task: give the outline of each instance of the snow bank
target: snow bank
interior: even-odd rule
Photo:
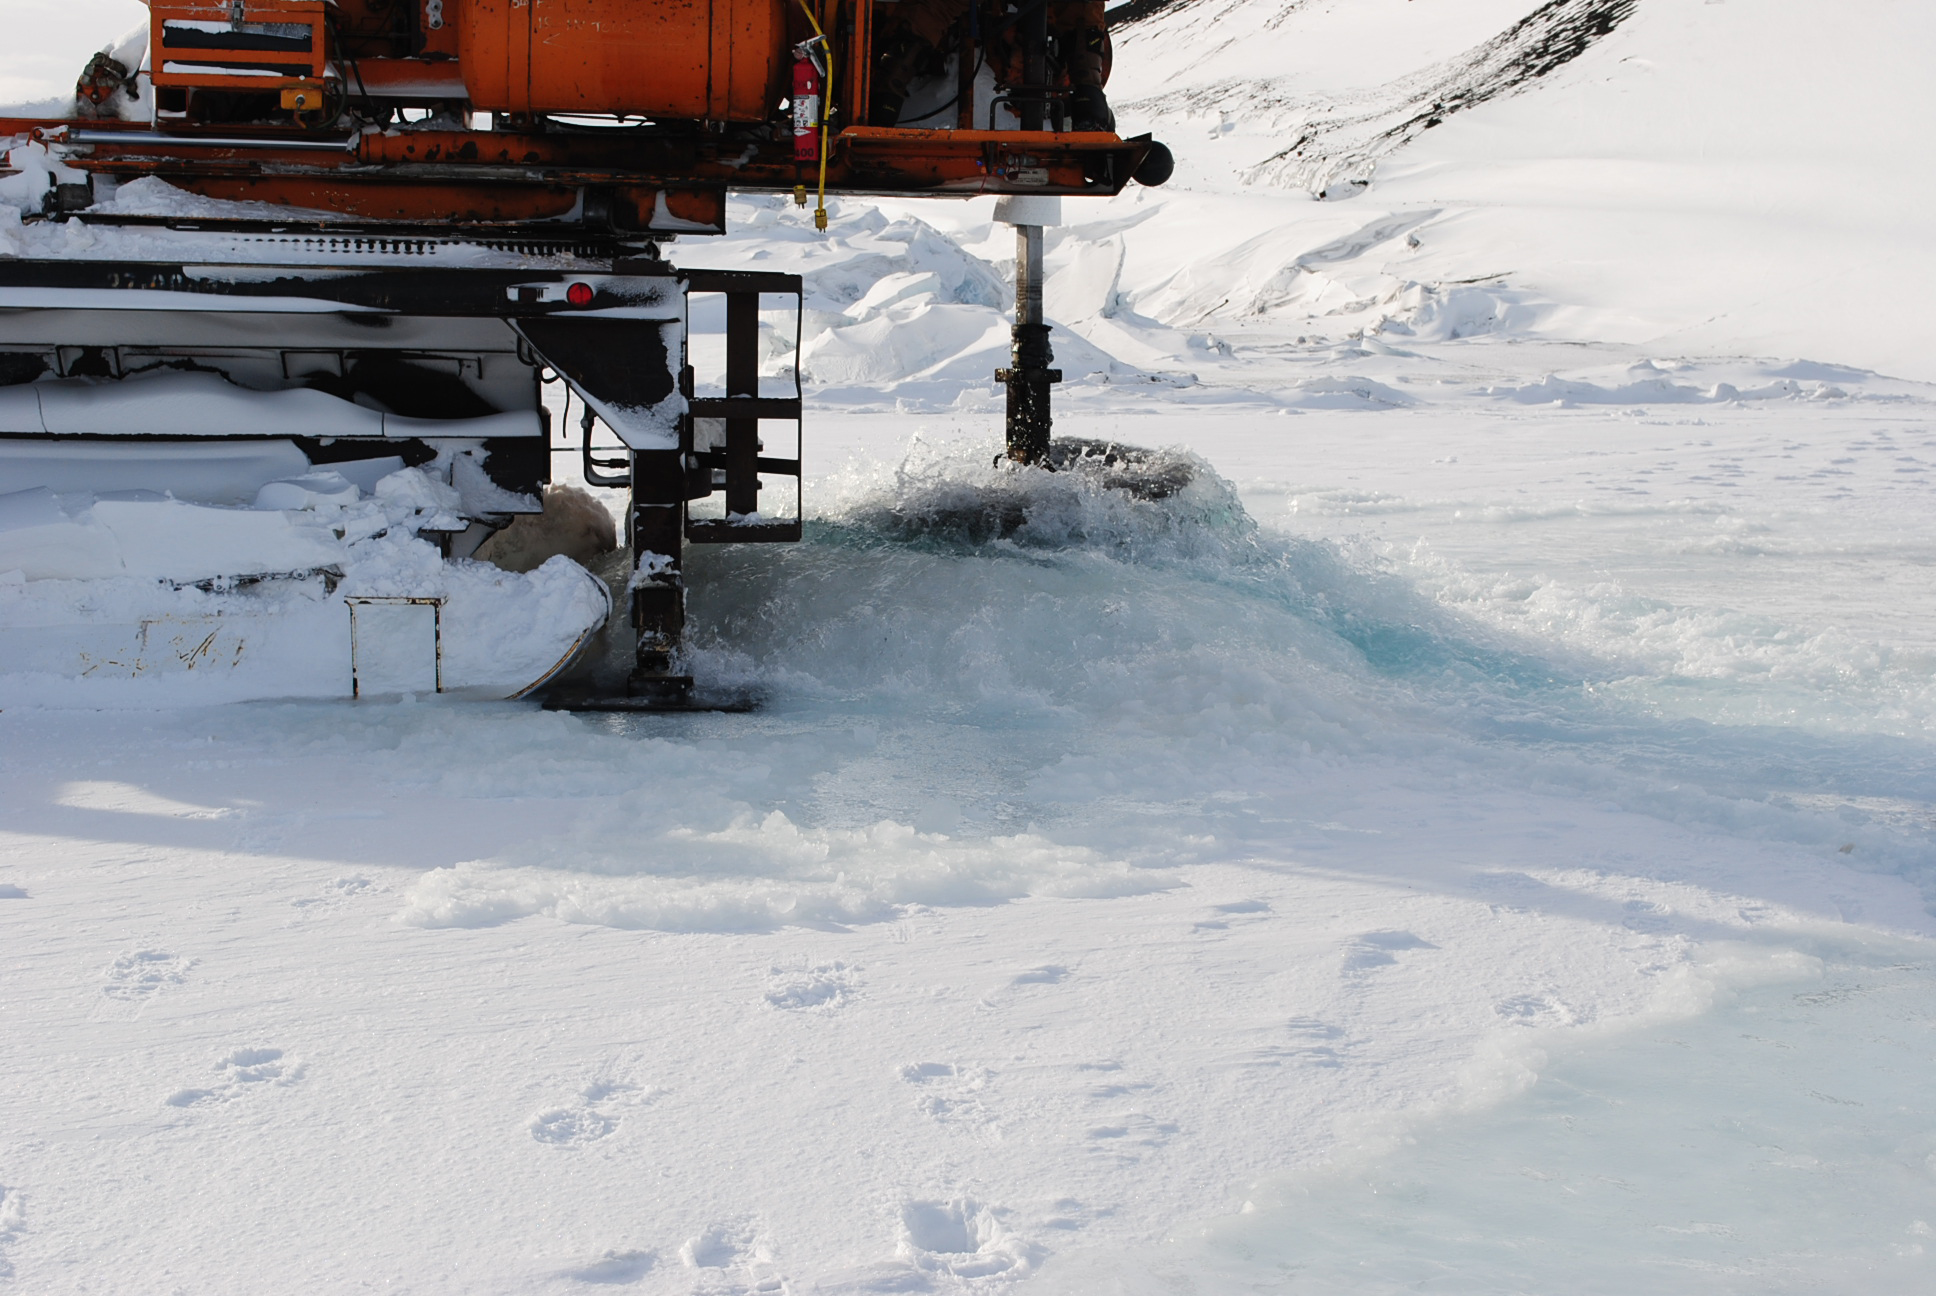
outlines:
[[[469,561],[447,562],[420,531],[461,529],[459,491],[424,470],[398,467],[374,481],[370,499],[339,471],[307,473],[262,484],[253,509],[199,505],[149,492],[59,495],[43,486],[0,496],[0,578],[0,637],[8,664],[0,688],[7,705],[170,705],[269,697],[339,697],[351,693],[352,644],[345,600],[413,598],[437,601],[444,691],[490,697],[521,693],[552,673],[603,623],[611,604],[603,583],[568,558],[556,557],[523,574]],[[197,458],[186,466],[204,481],[227,482],[235,464]],[[337,465],[365,477],[367,464]],[[368,461],[387,469],[397,460]]]
[[[804,830],[777,811],[757,820],[745,814],[713,832],[685,826],[653,832],[650,816],[635,809],[546,852],[567,869],[469,863],[427,874],[407,893],[399,917],[418,927],[483,926],[539,914],[570,922],[665,931],[749,932],[784,927],[885,921],[906,912],[906,906],[979,906],[1034,896],[1102,898],[1146,893],[1178,884],[1172,876],[1137,870],[1087,849],[1027,834],[962,843],[888,820],[861,830]]]
[[[1604,386],[1584,379],[1564,379],[1550,373],[1535,383],[1484,388],[1485,394],[1525,404],[1597,404],[1602,405],[1711,404],[1738,401],[1760,401],[1802,398],[1818,400],[1839,399],[1848,395],[1842,389],[1823,382],[1804,384],[1788,378],[1743,390],[1723,381],[1705,388],[1674,382],[1666,368],[1650,360],[1643,360],[1627,369],[1626,381]]]

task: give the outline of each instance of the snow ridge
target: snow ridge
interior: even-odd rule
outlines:
[[[1135,104],[1136,109],[1150,114],[1189,113],[1220,107],[1237,115],[1263,118],[1279,130],[1297,132],[1292,144],[1240,174],[1243,181],[1301,189],[1321,198],[1349,197],[1368,186],[1378,162],[1454,114],[1519,91],[1580,56],[1633,15],[1639,0],[1551,0],[1497,36],[1459,55],[1374,88],[1333,98],[1298,92],[1291,78],[1233,79],[1192,87]],[[1214,25],[1216,13],[1199,21]]]

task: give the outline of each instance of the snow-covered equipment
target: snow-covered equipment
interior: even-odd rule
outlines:
[[[432,690],[518,696],[556,678],[606,618],[606,585],[566,558],[516,573],[472,561],[497,530],[542,510],[554,456],[574,435],[588,483],[629,491],[619,580],[631,645],[624,705],[687,705],[693,693],[682,667],[685,545],[800,539],[799,276],[675,267],[662,252],[678,236],[723,233],[728,190],[818,193],[823,227],[827,192],[1012,195],[1025,205],[1119,190],[1165,172],[1160,144],[1070,126],[1073,92],[1095,78],[1064,60],[1036,2],[964,3],[890,125],[870,124],[871,83],[900,7],[869,0],[531,0],[150,0],[150,28],[90,61],[68,117],[0,120],[0,421],[0,585],[0,648],[10,672],[42,680],[26,696],[65,696],[70,680],[194,673],[197,696],[335,696]],[[1049,333],[1039,318],[1039,217],[1024,226],[1023,302],[1012,381],[1028,417],[1011,419],[1011,456],[1041,463],[1048,440]],[[560,383],[578,426],[553,428],[545,384]]]

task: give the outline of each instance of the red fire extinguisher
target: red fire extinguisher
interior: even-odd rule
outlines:
[[[816,37],[795,46],[791,100],[796,162],[812,162],[819,158],[821,149],[822,113],[822,99],[825,71],[818,48],[824,38]]]

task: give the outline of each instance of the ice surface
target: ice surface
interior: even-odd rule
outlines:
[[[1686,725],[1640,692],[1672,689],[1682,658],[1748,666],[1762,649],[1698,618],[1742,595],[1739,554],[1683,574],[1660,612],[1683,623],[1672,653],[1608,616],[1523,628],[1495,569],[1589,575],[1745,515],[1769,548],[1810,534],[1808,459],[1753,461],[1764,407],[1738,406],[1691,430],[1563,410],[1546,423],[1471,391],[1423,411],[1207,414],[1181,406],[1141,424],[1200,446],[1184,491],[1138,500],[1086,476],[996,469],[984,419],[940,420],[910,445],[893,415],[830,420],[824,435],[872,453],[817,483],[804,545],[696,555],[694,616],[708,673],[767,688],[763,714],[592,721],[513,708],[270,706],[143,716],[0,712],[7,786],[0,879],[26,893],[29,960],[15,987],[32,1038],[101,1038],[115,1088],[77,1099],[53,1060],[15,1077],[20,1128],[89,1131],[102,1147],[22,1140],[7,1181],[27,1202],[9,1262],[37,1278],[86,1219],[92,1270],[134,1270],[160,1243],[213,1229],[264,1272],[312,1282],[392,1274],[438,1290],[567,1290],[596,1279],[667,1292],[778,1282],[833,1291],[1140,1290],[1181,1273],[1201,1291],[1247,1290],[1294,1272],[1374,1291],[1431,1273],[1457,1291],[1533,1279],[1758,1280],[1850,1256],[1914,1278],[1918,1079],[1902,1031],[1851,1018],[1851,1044],[1909,1060],[1851,1074],[1818,1023],[1746,1028],[1719,1001],[1834,991],[1877,928],[1930,932],[1916,889],[1929,829],[1890,814],[1928,805],[1927,742],[1901,743],[1852,633],[1840,674],[1801,688],[1835,703],[1802,720]],[[1781,428],[1826,463],[1881,430],[1867,412],[1804,403]],[[1660,462],[1682,473],[1637,539],[1625,513],[1573,504]],[[370,1210],[470,1239],[429,1277],[413,1230],[373,1228],[353,1255],[335,1241]],[[198,1205],[151,1213],[124,1209],[163,1165],[192,1180]],[[1791,567],[1786,625],[1806,629],[1836,566]],[[1756,506],[1689,479],[1737,454],[1768,496]],[[1786,1228],[1786,1212],[1852,1174],[1876,1194]],[[1518,501],[1520,520],[1467,523],[1451,515],[1493,495]],[[1586,430],[1599,437],[1589,479],[1554,472]],[[482,1235],[468,1223],[509,1194],[529,1211]],[[1875,499],[1913,530],[1923,486]],[[1769,1145],[1817,1158],[1770,1178]],[[104,908],[123,886],[152,898],[140,914]],[[1662,1125],[1688,1153],[1635,1151]],[[1621,594],[1581,584],[1581,606],[1617,607]],[[1745,1182],[1734,1213],[1707,1209]]]
[[[1827,1291],[1921,1292],[1929,1283],[1936,1210],[1936,1141],[1930,1092],[1919,1078],[1932,1049],[1932,971],[1925,948],[1832,945],[1769,985],[1723,988],[1723,1004],[1705,1018],[1570,1046],[1538,1062],[1539,1076],[1523,1096],[1482,1114],[1442,1118],[1409,1131],[1396,1147],[1287,1182],[1255,1185],[1238,1213],[1177,1246],[1139,1257],[1140,1265],[1075,1265],[1043,1274],[1044,1291],[1095,1292],[1246,1292],[1283,1286],[1350,1292],[1794,1293]]]

